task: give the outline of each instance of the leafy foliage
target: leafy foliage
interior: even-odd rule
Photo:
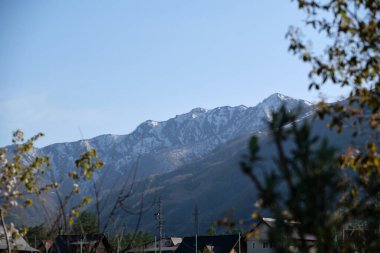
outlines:
[[[75,234],[97,234],[101,231],[99,231],[99,226],[97,217],[95,213],[84,211],[79,216],[75,221],[73,225],[73,230]]]
[[[32,205],[34,200],[42,200],[43,204],[44,193],[52,191],[56,193],[57,199],[59,206],[59,214],[52,224],[48,219],[49,228],[50,232],[61,230],[61,224],[65,225],[65,232],[70,228],[65,224],[73,224],[74,217],[78,217],[81,209],[87,204],[91,202],[91,198],[84,196],[76,205],[71,205],[70,200],[80,192],[80,181],[91,180],[93,172],[102,168],[103,162],[98,159],[96,151],[92,149],[82,154],[79,159],[75,161],[75,168],[69,171],[68,176],[72,181],[72,188],[68,194],[63,194],[60,188],[60,184],[53,175],[50,181],[48,175],[50,162],[48,157],[37,155],[34,151],[34,142],[44,135],[40,133],[24,142],[23,131],[18,130],[13,133],[13,145],[10,149],[14,152],[10,154],[6,148],[0,149],[0,180],[2,183],[0,186],[0,212],[3,225],[5,228],[4,216],[14,208],[21,207],[26,207]],[[5,231],[16,231],[16,234],[12,232],[12,237],[17,237],[21,234],[15,228],[11,230],[12,224]],[[20,231],[22,236],[28,231],[25,227]],[[52,218],[47,214],[47,218]],[[6,239],[10,236],[6,234]],[[47,208],[43,209],[47,212]]]
[[[365,123],[373,129],[380,131],[380,53],[380,0],[345,0],[313,1],[297,0],[299,8],[307,13],[306,24],[314,29],[327,38],[330,43],[326,46],[324,54],[320,55],[312,51],[310,46],[305,42],[299,28],[291,28],[286,36],[290,39],[289,50],[300,57],[303,61],[311,65],[309,76],[311,80],[309,88],[320,89],[324,84],[329,83],[343,87],[352,87],[349,95],[347,104],[328,104],[323,101],[319,102],[319,116],[323,118],[326,114],[333,115],[331,122],[331,127],[335,127],[341,132],[346,119],[353,119],[355,126]],[[371,112],[369,116],[365,116],[366,109]]]
[[[27,231],[26,237],[30,245],[36,245],[36,247],[38,246],[40,242],[49,238],[49,233],[48,229],[43,225],[45,224],[41,224],[36,226],[30,227],[28,229],[28,233]]]
[[[38,195],[56,185],[53,184],[47,184],[42,187],[38,186],[41,179],[41,175],[44,175],[47,167],[49,167],[49,158],[40,156],[34,158],[29,163],[23,164],[26,154],[33,149],[33,142],[44,135],[40,133],[22,144],[16,144],[13,156],[9,161],[7,150],[2,148],[0,151],[0,181],[3,183],[0,186],[0,207],[5,213],[12,207],[19,206],[21,197],[27,197],[27,194],[32,193]],[[23,140],[23,133],[17,130],[14,134],[13,142],[16,143]],[[24,198],[24,202],[22,204],[27,206],[32,204],[32,199],[28,198]]]
[[[0,186],[0,209],[3,226],[5,227],[4,221],[4,217],[11,209],[20,205],[23,206],[30,206],[33,202],[31,196],[39,196],[43,193],[54,187],[58,187],[53,183],[42,184],[41,180],[49,164],[49,158],[40,156],[33,158],[27,155],[33,148],[33,143],[44,135],[40,133],[34,136],[25,142],[20,144],[19,143],[23,141],[23,131],[17,130],[13,135],[13,139],[14,147],[13,156],[9,156],[6,149],[0,149],[0,180],[2,183]],[[23,228],[20,232],[25,235],[26,232],[26,228]],[[13,230],[18,232],[12,236],[17,237],[20,235],[18,230]],[[7,235],[7,230],[5,232]]]
[[[136,233],[129,232],[125,235],[122,234],[119,236],[110,237],[109,239],[111,244],[114,249],[118,249],[119,247],[119,250],[129,248],[138,248],[143,247],[144,244],[149,243],[154,241],[154,238],[152,234],[148,232],[140,231],[139,232],[135,234]]]
[[[309,76],[311,81],[309,89],[319,89],[327,83],[352,88],[346,102],[329,104],[322,100],[317,106],[316,117],[329,120],[329,127],[342,134],[348,128],[354,128],[353,137],[358,136],[364,141],[364,145],[352,145],[340,154],[325,140],[311,132],[312,125],[307,122],[297,123],[295,113],[287,113],[283,107],[279,112],[274,112],[269,127],[277,152],[273,161],[274,166],[261,176],[262,171],[259,154],[259,140],[254,136],[250,143],[250,156],[240,164],[243,172],[251,178],[259,193],[259,199],[256,204],[258,210],[254,217],[267,213],[276,218],[275,228],[270,233],[270,238],[277,252],[309,252],[312,246],[318,252],[378,252],[380,248],[379,237],[380,155],[378,146],[380,129],[380,0],[342,0],[314,1],[296,0],[299,8],[307,13],[306,24],[328,39],[324,54],[318,54],[312,51],[310,46],[305,42],[299,28],[291,28],[286,36],[290,39],[289,50],[311,65]],[[352,237],[344,239],[344,231],[349,227]],[[313,237],[317,242],[312,245],[303,239]],[[292,143],[291,148],[286,148],[285,143]],[[294,241],[294,234],[299,239]]]
[[[307,122],[299,123],[295,122],[296,115],[288,112],[283,108],[278,112],[274,112],[272,121],[268,124],[277,150],[273,164],[276,169],[267,169],[263,177],[258,177],[258,171],[263,169],[258,163],[259,144],[256,137],[252,137],[250,158],[254,157],[256,159],[248,159],[240,164],[242,169],[251,178],[259,192],[259,199],[256,204],[258,211],[253,216],[258,217],[263,216],[263,211],[276,219],[275,229],[270,231],[272,242],[278,252],[290,252],[292,247],[296,247],[300,252],[308,252],[311,245],[304,239],[312,237],[316,240],[316,247],[319,252],[338,252],[339,246],[336,239],[339,237],[339,233],[347,222],[359,219],[369,221],[367,210],[373,210],[373,204],[371,207],[367,197],[373,194],[366,188],[360,185],[361,179],[351,168],[341,167],[342,159],[334,148],[328,145],[327,140],[313,135],[310,126]],[[369,238],[360,238],[372,247],[379,246],[370,244],[376,242]],[[286,237],[295,234],[302,240],[295,240]],[[292,149],[285,149],[285,143],[293,143]],[[345,243],[348,248],[353,249],[357,245]],[[355,195],[355,190],[361,190],[362,196]]]
[[[206,234],[210,236],[216,235],[216,228],[213,226],[211,226],[207,229]]]

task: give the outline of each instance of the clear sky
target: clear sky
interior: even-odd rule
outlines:
[[[304,16],[290,0],[133,0],[103,0],[25,1],[3,0],[0,5],[0,146],[10,144],[12,131],[22,128],[27,138],[40,131],[47,135],[36,144],[42,146],[58,142],[74,141],[83,138],[90,138],[103,134],[128,134],[142,122],[149,119],[161,121],[189,111],[195,107],[213,108],[226,105],[234,106],[239,105],[253,106],[271,94],[277,92],[315,102],[318,98],[318,93],[308,91],[307,66],[287,51],[288,43],[284,36],[290,25],[300,26]],[[333,99],[339,95],[339,88],[323,90]],[[318,43],[323,43],[312,37]]]

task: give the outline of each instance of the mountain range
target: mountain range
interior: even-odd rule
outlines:
[[[267,98],[254,107],[238,106],[234,107],[226,106],[209,110],[201,108],[196,108],[187,113],[183,114],[162,122],[148,120],[139,125],[132,133],[124,135],[103,135],[91,139],[74,142],[53,144],[36,150],[36,153],[51,157],[52,169],[64,168],[73,163],[80,153],[91,147],[97,150],[100,158],[106,163],[105,168],[115,179],[123,176],[139,159],[139,168],[137,174],[137,179],[142,179],[153,174],[159,174],[175,170],[180,167],[203,157],[222,144],[243,135],[255,133],[266,129],[266,122],[270,117],[271,110],[277,110],[283,103],[288,110],[298,107],[303,108],[302,114],[306,114],[314,109],[312,104],[304,100],[298,100],[276,93]],[[60,174],[65,173],[65,170],[60,169]]]
[[[52,170],[56,177],[67,182],[67,172],[82,152],[94,147],[105,165],[101,172],[94,176],[101,190],[100,203],[106,216],[109,214],[112,202],[126,183],[133,186],[133,192],[127,202],[131,210],[140,208],[138,204],[144,199],[144,213],[139,219],[127,212],[120,211],[115,218],[119,226],[127,226],[130,230],[138,223],[141,229],[155,231],[157,221],[153,218],[158,209],[154,204],[158,196],[162,198],[163,212],[165,219],[165,227],[167,234],[190,234],[194,229],[192,212],[196,205],[199,211],[199,229],[203,232],[217,219],[234,208],[235,217],[248,217],[253,208],[255,197],[253,185],[239,170],[239,162],[247,151],[248,140],[254,134],[262,137],[263,149],[264,157],[274,152],[267,138],[267,122],[271,116],[271,111],[276,110],[283,104],[287,110],[298,109],[300,119],[308,120],[314,112],[314,106],[309,102],[276,93],[270,96],[254,107],[238,106],[233,107],[225,106],[209,110],[201,108],[196,108],[187,113],[176,116],[166,121],[159,122],[152,120],[145,121],[129,134],[123,135],[104,135],[89,139],[66,143],[59,143],[33,150],[32,155],[45,155],[50,157]],[[94,197],[92,182],[81,185],[81,193]],[[90,205],[90,210],[96,207]]]

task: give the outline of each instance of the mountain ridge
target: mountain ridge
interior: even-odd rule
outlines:
[[[80,140],[73,142],[57,143],[33,150],[32,156],[39,155],[49,156],[51,164],[51,171],[55,178],[61,179],[69,190],[67,173],[70,168],[74,168],[76,159],[78,159],[80,154],[91,148],[95,148],[100,159],[105,162],[104,168],[95,175],[95,179],[107,177],[107,180],[97,181],[102,189],[107,192],[116,188],[128,179],[131,171],[135,168],[137,172],[135,180],[141,181],[153,175],[160,175],[177,170],[201,160],[208,156],[214,150],[227,142],[238,138],[267,130],[267,122],[270,118],[270,110],[277,110],[283,103],[288,111],[301,107],[301,116],[313,112],[315,107],[310,103],[304,100],[296,99],[277,93],[275,93],[253,107],[241,106],[227,106],[217,107],[210,110],[197,107],[185,113],[160,122],[152,120],[145,121],[138,126],[131,133],[124,135],[105,134],[90,139]],[[81,186],[81,194],[91,196],[93,188],[93,182],[84,182]]]
[[[195,108],[188,112],[160,122],[152,120],[148,120],[142,123],[133,131],[129,134],[116,136],[114,135],[108,135],[106,139],[97,137],[84,141],[91,145],[96,143],[101,146],[114,143],[119,145],[119,151],[128,154],[144,154],[155,153],[170,148],[175,148],[193,146],[194,152],[193,156],[199,156],[210,151],[217,146],[239,135],[257,131],[266,127],[264,121],[269,119],[270,110],[279,108],[284,101],[289,111],[300,105],[311,110],[312,105],[308,101],[295,99],[276,93],[264,100],[256,106],[252,107],[240,106],[227,106],[219,107],[209,110],[201,108]],[[133,158],[129,160],[133,163]]]
[[[210,110],[198,107],[194,108],[187,113],[181,114],[164,121],[147,120],[138,125],[135,130],[128,134],[122,135],[106,134],[87,139],[71,142],[57,143],[35,149],[35,155],[43,155],[51,157],[52,169],[63,168],[57,171],[58,175],[64,176],[67,166],[74,166],[75,159],[82,153],[91,148],[95,148],[101,160],[105,161],[105,167],[110,176],[117,178],[122,178],[126,171],[139,163],[138,180],[150,175],[171,171],[192,161],[202,158],[218,146],[241,135],[250,134],[266,129],[266,121],[270,119],[270,111],[278,109],[283,103],[289,111],[301,106],[304,113],[312,112],[314,108],[310,102],[300,99],[295,99],[278,93],[274,93],[255,106],[249,107],[243,105],[235,106],[223,106],[214,108]]]
[[[278,93],[274,93],[260,102],[256,105],[251,107],[243,105],[233,106],[224,106],[216,107],[212,109],[207,109],[200,107],[196,107],[190,110],[189,112],[177,115],[173,117],[163,121],[159,121],[151,119],[145,121],[139,124],[134,130],[129,133],[125,134],[115,134],[109,133],[100,135],[93,137],[75,141],[53,143],[42,147],[36,148],[40,150],[44,149],[61,144],[65,145],[79,143],[85,143],[95,141],[102,138],[107,139],[111,139],[115,142],[121,142],[124,137],[147,130],[153,129],[169,121],[177,121],[182,122],[183,120],[187,120],[191,118],[195,119],[205,114],[211,114],[216,113],[220,111],[229,111],[234,110],[247,111],[253,110],[258,108],[256,107],[261,107],[265,109],[266,114],[269,114],[269,110],[272,108],[277,109],[281,104],[281,102],[289,102],[289,99],[293,105],[289,107],[295,108],[294,102],[299,103],[312,107],[313,105],[312,103],[306,100],[300,99],[295,99],[285,95]]]

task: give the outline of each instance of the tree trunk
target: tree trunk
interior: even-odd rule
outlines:
[[[4,210],[0,209],[0,213],[1,221],[4,231],[4,233],[8,249],[8,253],[11,253],[11,246],[9,240],[8,233],[4,219],[3,211]]]

